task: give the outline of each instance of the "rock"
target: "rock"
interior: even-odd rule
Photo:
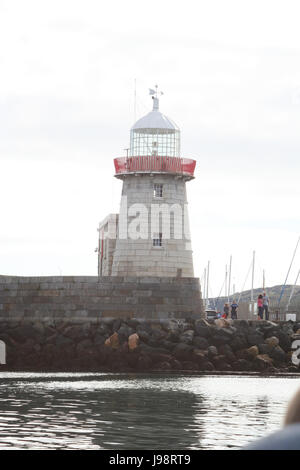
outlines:
[[[214,320],[214,324],[219,328],[226,328],[230,326],[230,322],[228,320],[221,318],[220,319],[216,319]]]
[[[283,324],[282,327],[282,331],[288,335],[291,336],[294,332],[293,325],[294,327],[293,322],[288,321],[290,322],[288,322]]]
[[[179,341],[179,337],[181,333],[178,331],[171,331],[167,333],[165,340],[168,341],[173,342],[177,342]]]
[[[98,346],[99,345],[104,345],[105,341],[105,337],[104,336],[99,334],[100,333],[96,333],[96,335],[94,337],[94,344]]]
[[[122,324],[120,328],[119,328],[117,332],[119,336],[119,338],[125,339],[127,340],[132,333],[133,335],[134,330],[125,324]]]
[[[169,354],[165,354],[157,353],[155,354],[151,354],[151,359],[154,364],[165,362],[170,362],[172,355]]]
[[[144,328],[144,325],[139,325],[136,330],[137,335],[138,334],[141,341],[148,343],[151,338],[151,335],[149,331]]]
[[[200,320],[195,323],[195,328],[194,330],[196,335],[201,337],[208,338],[210,337],[211,333],[211,327],[206,321],[204,325],[203,323],[204,322]]]
[[[173,370],[182,370],[182,366],[181,362],[176,359],[172,357],[171,361],[170,359],[170,364]]]
[[[182,366],[182,370],[199,370],[199,368],[197,364],[191,361],[183,361],[181,365]]]
[[[220,345],[218,349],[220,355],[224,355],[226,358],[227,363],[231,364],[236,361],[237,358],[236,357],[232,350],[231,346],[228,344],[223,344],[225,345]]]
[[[194,336],[194,331],[192,330],[187,330],[182,334],[180,336],[179,341],[183,343],[190,344],[192,344]]]
[[[259,354],[268,354],[270,350],[270,346],[267,344],[261,344],[258,346],[259,350]]]
[[[169,351],[173,350],[174,348],[174,342],[164,339],[163,338],[160,342],[161,347]]]
[[[231,343],[233,336],[234,331],[230,328],[228,327],[224,327],[226,328],[218,328],[213,331],[213,334],[211,340],[212,343],[217,346],[227,343]]]
[[[197,364],[202,363],[205,361],[207,361],[208,355],[206,351],[194,349],[193,353],[192,360],[197,363]]]
[[[168,321],[165,326],[165,330],[169,333],[173,333],[178,334],[181,332],[180,326],[177,320],[172,319]]]
[[[120,345],[119,341],[119,337],[117,332],[114,332],[105,342],[105,346],[110,347],[113,349],[118,349]]]
[[[161,362],[157,364],[156,363],[155,369],[160,370],[166,370],[168,371],[172,369],[172,367],[170,363],[166,361],[162,361],[164,362]]]
[[[130,351],[132,351],[136,349],[138,347],[139,343],[139,337],[137,333],[134,333],[130,335],[128,339],[128,346]]]
[[[160,324],[152,324],[151,327],[151,337],[156,340],[158,340],[158,341],[167,336],[167,334],[163,329]]]
[[[208,357],[210,360],[214,357],[218,355],[218,351],[216,347],[214,346],[209,346],[208,351]]]
[[[128,319],[127,318],[126,323],[129,327],[133,329],[133,331],[137,331],[136,330],[139,324],[139,320],[135,319]]]
[[[273,366],[273,360],[266,354],[260,354],[255,358],[254,362],[254,366],[258,371],[262,371],[269,368]]]
[[[247,335],[248,344],[251,346],[257,346],[264,343],[264,337],[261,333],[257,332],[255,333],[251,333]]]
[[[213,362],[208,361],[204,361],[204,362],[198,365],[199,369],[199,370],[208,372],[216,370],[215,369],[215,368],[213,364],[211,363]]]
[[[161,354],[170,355],[170,351],[164,348],[160,347],[152,347],[145,343],[140,342],[138,348],[137,347],[138,352],[149,355]]]
[[[291,348],[292,338],[290,337],[285,333],[281,331],[278,331],[277,336],[279,340],[279,346],[286,352],[288,352]]]
[[[60,347],[62,346],[66,346],[74,344],[72,340],[73,339],[67,338],[67,337],[60,334],[59,334],[55,336],[55,344]]]
[[[152,368],[153,364],[151,358],[148,356],[142,355],[138,357],[137,364],[137,369],[140,371],[146,371]]]
[[[280,346],[276,346],[270,351],[269,356],[277,363],[285,363],[286,359],[286,354]]]
[[[203,337],[199,336],[194,336],[192,344],[198,348],[201,349],[208,349],[209,345],[209,343],[207,339]]]
[[[265,339],[265,342],[269,347],[271,349],[278,345],[279,345],[279,339],[277,337],[273,336],[271,337],[269,337]]]
[[[219,371],[227,370],[227,365],[226,356],[222,355],[219,355],[212,358],[212,362],[214,365],[216,370]]]
[[[121,326],[122,322],[123,321],[119,318],[118,318],[114,320],[112,326],[112,330],[113,332],[117,332]]]
[[[89,334],[89,329],[84,327],[84,325],[72,325],[74,326],[69,326],[65,327],[63,332],[65,336],[74,340],[77,340],[83,338],[88,338]]]
[[[28,338],[35,339],[36,341],[42,338],[42,337],[38,329],[35,328],[32,324],[28,323],[24,323],[20,325],[13,329],[9,330],[9,335],[12,339],[13,340],[18,343],[24,343],[26,342]]]
[[[230,343],[230,345],[232,349],[234,352],[238,350],[245,349],[248,347],[248,343],[246,338],[244,335],[240,334],[236,335],[235,335]]]
[[[249,357],[254,358],[259,355],[259,350],[257,346],[253,346],[247,349],[247,350]]]
[[[232,364],[232,369],[236,371],[248,371],[252,370],[252,366],[251,362],[246,360],[247,359],[238,359],[237,361]]]
[[[178,343],[173,350],[173,355],[174,355],[176,359],[183,360],[187,360],[189,359],[191,354],[193,351],[193,347],[185,343]]]

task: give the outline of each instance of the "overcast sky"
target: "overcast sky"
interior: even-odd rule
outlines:
[[[152,109],[148,89],[157,83],[164,92],[160,105],[161,111],[173,119],[181,128],[182,156],[197,159],[196,179],[188,184],[188,191],[195,274],[201,277],[207,261],[211,263],[211,294],[218,296],[231,253],[233,257],[233,280],[237,290],[241,289],[255,249],[257,254],[256,287],[262,285],[262,270],[265,268],[267,285],[281,284],[284,280],[299,234],[300,104],[300,6],[298,1],[253,0],[144,1],[57,0],[0,0],[0,193],[1,207],[0,230],[0,274],[25,275],[95,275],[97,271],[97,256],[94,252],[97,242],[97,224],[109,213],[118,211],[122,183],[114,178],[113,158],[124,155],[129,142],[129,130],[134,120],[134,79],[137,87],[137,119]],[[288,280],[293,283],[300,265],[299,252]],[[245,287],[250,287],[250,277]]]

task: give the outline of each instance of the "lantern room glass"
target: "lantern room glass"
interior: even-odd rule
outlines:
[[[180,157],[180,131],[175,129],[147,129],[131,129],[130,148],[130,156],[157,156]]]

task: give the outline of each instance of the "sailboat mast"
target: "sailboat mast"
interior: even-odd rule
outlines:
[[[285,281],[282,287],[278,302],[278,307],[280,306],[280,302],[284,292],[288,278],[293,262],[297,251],[300,240],[300,237],[299,237],[293,254],[292,258],[287,274]]]
[[[230,298],[231,282],[231,275],[232,259],[232,254],[230,257],[229,269],[229,273],[228,288],[228,293],[227,300],[229,304]]]
[[[252,278],[251,295],[251,302],[255,301],[254,300],[253,292],[254,286],[254,280],[255,264],[255,251],[253,251],[253,255],[252,268]]]
[[[298,279],[300,274],[300,270],[299,270],[294,284],[291,291],[288,301],[286,308],[286,314],[288,311],[288,309],[292,298],[297,284]]]
[[[207,291],[206,300],[208,303],[209,293],[209,275],[210,261],[208,261],[207,270],[207,279],[206,289]]]

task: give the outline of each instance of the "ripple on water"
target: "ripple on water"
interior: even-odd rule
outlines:
[[[223,377],[169,375],[165,377],[156,375],[71,373],[47,374],[21,373],[0,373],[0,396],[0,449],[174,449],[216,449],[237,448],[280,427],[287,402],[300,384],[298,378],[268,378],[227,376]]]

